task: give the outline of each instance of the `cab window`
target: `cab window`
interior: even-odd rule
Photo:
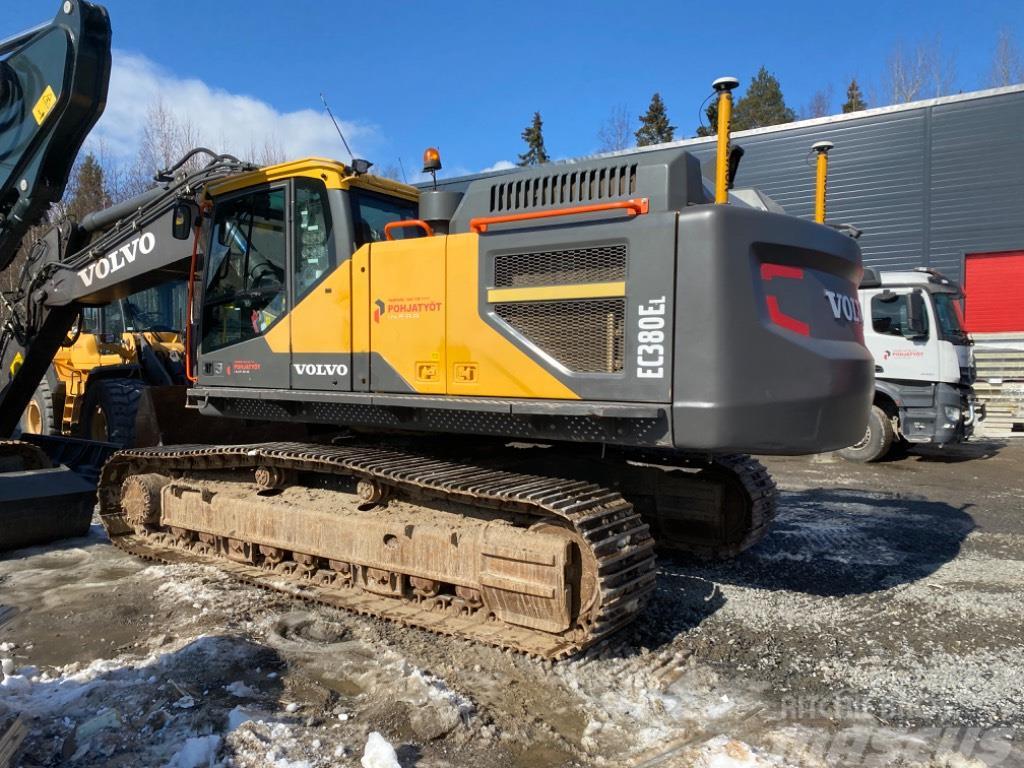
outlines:
[[[107,305],[99,307],[87,307],[83,309],[82,318],[82,333],[95,334],[108,338],[119,337],[126,332],[125,324],[122,312],[121,302],[116,300]]]
[[[417,206],[414,202],[354,189],[350,192],[354,211],[356,247],[359,247],[367,243],[385,241],[385,225],[394,221],[417,218]],[[394,239],[419,236],[420,231],[414,227],[393,232]]]
[[[210,351],[262,336],[286,310],[286,259],[285,190],[279,188],[254,191],[223,202],[215,208],[204,296],[202,349]]]
[[[871,303],[872,327],[875,333],[900,337],[909,337],[917,335],[928,336],[928,317],[919,293],[903,294],[882,293],[873,297]],[[919,328],[915,330],[911,322],[911,302],[913,302]]]
[[[295,301],[299,302],[326,275],[333,270],[336,260],[332,225],[326,191],[323,185],[307,179],[297,179],[295,186]]]

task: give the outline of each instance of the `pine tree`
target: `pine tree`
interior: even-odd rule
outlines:
[[[867,104],[864,99],[860,88],[855,78],[850,81],[847,91],[847,100],[842,106],[842,112],[847,113],[859,111],[867,109]]]
[[[106,188],[103,169],[94,155],[90,152],[84,158],[76,170],[74,176],[72,186],[73,191],[67,206],[67,216],[76,221],[80,221],[89,213],[103,209],[110,206],[111,200]]]
[[[746,90],[744,95],[736,104],[733,115],[732,130],[738,131],[780,124],[795,121],[796,114],[786,105],[778,80],[763,65]]]
[[[550,158],[545,148],[542,130],[542,119],[539,112],[535,112],[531,124],[520,135],[527,145],[527,151],[519,156],[518,166],[524,166],[538,165],[549,162]]]
[[[716,93],[705,110],[706,124],[699,125],[696,131],[696,137],[714,136],[717,134],[718,116],[718,101]]]
[[[655,92],[652,97],[647,112],[640,117],[640,126],[635,133],[638,146],[645,146],[673,141],[675,127],[670,125],[664,103],[659,93]]]

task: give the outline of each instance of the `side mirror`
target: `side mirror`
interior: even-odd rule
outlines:
[[[224,221],[215,229],[217,244],[226,248],[231,244],[231,237],[229,231],[229,227],[232,226],[228,221]]]
[[[181,240],[186,240],[192,235],[193,210],[190,204],[183,202],[179,202],[175,207],[173,212],[172,235],[174,239]]]
[[[910,338],[928,338],[928,326],[927,315],[924,300],[920,292],[915,291],[907,296],[908,305],[907,328],[907,336]]]

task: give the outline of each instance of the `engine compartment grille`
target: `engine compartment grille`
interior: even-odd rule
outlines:
[[[598,282],[622,281],[626,279],[628,248],[624,243],[592,247],[517,254],[504,254],[495,257],[494,287],[528,287]]]
[[[636,193],[637,185],[637,164],[633,163],[561,172],[531,178],[510,180],[493,184],[490,189],[490,212],[516,211],[554,205],[564,205],[627,197]]]
[[[497,316],[550,356],[571,371],[582,373],[618,373],[624,369],[625,298],[604,298],[598,299],[521,302],[495,304]]]

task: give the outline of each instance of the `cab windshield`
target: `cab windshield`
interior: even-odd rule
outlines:
[[[158,286],[140,291],[121,300],[116,300],[103,307],[88,307],[83,310],[83,332],[101,334],[107,336],[119,336],[124,333],[152,332],[183,333],[187,298],[187,283],[183,280],[172,280]]]
[[[962,295],[951,293],[933,293],[933,297],[937,321],[943,338],[954,341],[966,341],[968,337],[964,328]]]

